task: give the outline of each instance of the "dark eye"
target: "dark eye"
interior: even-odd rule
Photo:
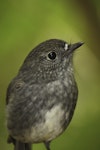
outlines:
[[[53,51],[48,54],[49,59],[54,60],[56,57],[56,52],[53,52]]]

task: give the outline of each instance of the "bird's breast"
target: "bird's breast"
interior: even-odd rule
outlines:
[[[75,104],[73,97],[74,95],[74,89],[70,80],[64,80],[63,82],[58,80],[58,81],[51,82],[45,85],[30,86],[32,93],[23,99],[20,99],[16,101],[11,101],[11,104],[8,104],[8,121],[9,119],[8,125],[9,131],[12,136],[16,139],[26,143],[30,142],[33,143],[38,142],[49,141],[55,138],[61,134],[65,129],[69,123],[70,122],[70,118],[72,118],[74,108]],[[73,96],[70,96],[70,92],[71,94]]]
[[[65,119],[67,119],[69,115],[69,112],[64,113],[66,112],[62,109],[62,105],[58,104],[60,105],[55,105],[52,109],[46,112],[44,116],[44,121],[31,127],[30,129],[25,130],[24,135],[25,136],[21,136],[17,137],[19,136],[15,137],[22,141],[27,142],[36,143],[45,141],[49,141],[54,139],[61,134],[64,130],[63,125],[65,121]]]

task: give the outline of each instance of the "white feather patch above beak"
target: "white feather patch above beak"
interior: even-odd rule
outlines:
[[[67,49],[68,51],[68,44],[66,43],[64,48],[66,52]]]

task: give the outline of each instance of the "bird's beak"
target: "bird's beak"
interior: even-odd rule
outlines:
[[[69,53],[72,53],[74,50],[78,48],[84,44],[83,42],[80,42],[76,43],[69,45],[69,51],[68,49]]]

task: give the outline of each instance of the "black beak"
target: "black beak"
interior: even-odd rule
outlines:
[[[68,49],[69,53],[71,53],[76,49],[83,45],[85,43],[81,42],[80,42],[73,44],[69,45],[69,51]]]

